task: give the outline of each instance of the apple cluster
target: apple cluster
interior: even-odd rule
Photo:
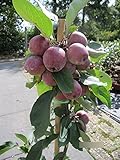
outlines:
[[[57,44],[53,46],[48,39],[40,35],[37,35],[32,38],[29,42],[29,50],[31,54],[26,60],[24,65],[24,69],[29,73],[32,75],[39,75],[44,82],[49,86],[57,86],[56,82],[53,77],[53,72],[58,72],[65,68],[66,68],[70,71],[73,76],[74,88],[72,92],[73,93],[64,93],[61,91],[57,94],[56,99],[60,100],[64,100],[68,99],[71,100],[76,99],[81,96],[84,96],[88,91],[88,87],[82,84],[78,81],[76,77],[79,77],[79,72],[83,70],[86,70],[90,65],[89,55],[88,51],[86,47],[88,42],[86,37],[83,33],[76,31],[74,31],[69,37],[64,45],[66,47],[62,47],[61,46]]]

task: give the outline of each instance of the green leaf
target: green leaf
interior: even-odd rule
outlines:
[[[26,144],[27,144],[28,141],[26,137],[22,134],[15,133],[16,137],[18,138]]]
[[[43,148],[44,150],[47,146],[48,148],[48,146],[51,142],[57,138],[58,138],[58,134],[53,134],[43,140]]]
[[[69,27],[69,33],[71,33],[77,30],[78,30],[78,26],[74,25],[73,25]]]
[[[90,56],[90,60],[91,62],[96,63],[100,62],[100,61],[108,55],[106,53],[104,54],[105,53],[101,54],[100,52],[102,51],[99,52],[100,54],[99,56],[97,51],[97,54],[96,54],[93,56],[94,55]]]
[[[44,133],[45,133],[50,121],[50,107],[53,97],[57,94],[56,91],[57,90],[50,90],[52,91],[48,91],[41,95],[34,104],[30,114],[30,117],[31,123],[34,127],[35,125],[35,129],[34,133],[36,138],[38,138],[44,135]]]
[[[41,82],[36,84],[36,88],[37,88],[38,95],[41,95],[46,92],[53,89],[51,88],[53,87],[51,87],[47,85],[42,81]]]
[[[44,14],[42,10],[41,10],[37,7],[33,5],[27,0],[12,0],[13,5],[18,14],[25,20],[35,25],[41,32],[43,36],[50,38],[51,34],[52,36],[53,30],[53,26],[51,20]]]
[[[69,103],[69,100],[60,100],[54,99],[54,108],[56,108],[60,106],[64,105],[64,106]]]
[[[64,69],[58,72],[54,72],[53,75],[54,78],[58,86],[61,91],[67,93],[71,93],[73,90],[73,86],[74,88],[73,83],[73,79],[72,75],[68,69],[64,68]]]
[[[25,160],[27,159],[23,157],[19,157],[21,158],[18,158],[18,160]]]
[[[30,89],[33,87],[34,87],[34,86],[36,82],[32,81],[34,82],[26,82],[26,87]]]
[[[63,160],[64,156],[65,158],[65,153],[63,152],[59,152],[54,158],[53,160]]]
[[[31,81],[29,81],[26,83],[26,87],[30,89],[33,87],[35,86],[33,85],[40,83],[41,79],[40,76],[35,76],[31,78]]]
[[[56,116],[61,117],[64,115],[68,115],[69,113],[68,107],[68,103],[66,104],[62,104],[54,109],[55,114]]]
[[[42,154],[43,146],[43,140],[40,141],[36,143],[36,144],[32,146],[26,158],[26,160],[40,160],[41,154]]]
[[[81,130],[80,131],[80,136],[81,136],[83,141],[86,142],[90,142],[91,141],[89,137],[86,133]]]
[[[112,80],[110,76],[108,74],[101,70],[95,69],[93,69],[89,71],[90,74],[97,77],[97,79],[98,77],[100,81],[104,83],[106,83],[108,84],[104,87],[108,90],[111,90],[112,84]]]
[[[82,76],[81,78],[81,82],[85,85],[91,86],[92,85],[103,86],[107,86],[107,83],[106,82],[104,83],[100,81],[97,77],[93,76]]]
[[[95,63],[99,62],[103,57],[107,56],[107,55],[106,51],[102,50],[96,50],[87,46],[87,50],[88,50],[91,61]]]
[[[70,157],[69,157],[65,155],[66,156],[62,159],[65,160],[71,160]]]
[[[107,55],[106,51],[102,50],[96,50],[92,48],[89,48],[87,45],[87,49],[89,53],[90,57],[97,58],[100,56],[105,56],[106,53]]]
[[[75,148],[81,151],[81,149],[79,147],[79,140],[80,134],[76,123],[74,122],[72,122],[72,124],[69,130],[70,132],[70,142],[74,148]]]
[[[105,87],[101,86],[99,86],[93,85],[92,87],[91,85],[91,90],[93,93],[101,102],[109,107],[111,107],[111,97],[109,91],[107,91]]]
[[[83,0],[85,1],[81,0],[73,0],[70,5],[66,15],[66,29],[68,33],[69,28],[72,24],[77,15],[79,11],[85,7],[88,1],[89,0]]]
[[[89,99],[91,101],[92,105],[94,108],[95,109],[96,108],[98,104],[97,97],[91,92],[89,92],[88,96],[87,94],[87,99]]]
[[[15,147],[17,146],[13,143],[14,142],[9,141],[7,142],[6,142],[2,145],[0,147],[0,155],[1,155],[6,152]]]
[[[39,141],[34,145],[32,146],[26,158],[26,160],[40,160],[42,154],[42,150],[47,147],[48,147],[48,146],[52,141],[58,137],[59,136],[55,134],[53,135],[52,135],[48,137],[45,139],[43,139]]]
[[[42,156],[40,160],[46,160],[45,156]]]
[[[74,111],[75,113],[81,109],[83,109],[82,105],[78,103],[77,102],[74,106]]]
[[[96,50],[101,48],[103,46],[99,43],[94,41],[90,42],[89,42],[88,46],[91,48]]]
[[[68,156],[64,155],[67,154],[63,152],[59,152],[54,158],[53,160],[71,160]]]
[[[79,106],[75,105],[75,109],[73,110],[77,111],[81,109],[81,105],[83,108],[83,109],[92,110],[93,108],[92,103],[86,99],[82,98],[84,97],[80,97],[76,100],[79,104]]]
[[[67,145],[69,142],[69,129],[71,125],[71,120],[69,116],[64,116],[61,121],[60,133],[59,138],[59,147]]]
[[[31,53],[28,49],[24,54],[25,58],[29,58],[27,57],[31,56]]]
[[[35,0],[36,3],[37,1],[37,5],[38,4],[40,8],[47,17],[50,17],[48,18],[52,20],[53,21],[54,21],[55,24],[59,23],[58,22],[58,16],[51,12],[46,9],[46,7],[45,7],[41,4],[39,0]]]
[[[28,153],[28,148],[24,146],[20,146],[20,148],[24,153]]]

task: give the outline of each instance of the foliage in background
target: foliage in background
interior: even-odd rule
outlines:
[[[120,41],[118,40],[116,40],[112,42],[103,42],[103,45],[107,52],[109,53],[108,56],[107,56],[100,61],[99,66],[100,64],[101,68],[111,76],[113,80],[113,82],[120,84]]]
[[[79,26],[79,30],[86,34],[88,38],[89,39],[96,40],[97,38],[97,37],[102,41],[106,41],[113,40],[119,38],[120,28],[119,29],[120,23],[120,4],[119,0],[116,0],[115,6],[109,6],[110,0],[90,0],[86,7],[83,10],[75,20],[75,24]],[[71,1],[61,1],[63,2],[54,0],[52,2],[46,1],[46,3],[51,10],[60,17],[65,17],[66,11]]]
[[[46,2],[46,6],[47,4],[51,9],[51,10],[54,14],[58,15],[59,18],[65,18],[67,10],[68,10],[69,6],[69,5],[72,1],[73,0],[61,1],[63,0],[56,1],[58,0],[54,0],[50,2],[51,1],[47,0]]]
[[[40,34],[40,31],[34,26],[30,27],[32,28],[27,29],[27,33],[28,41],[34,36]]]
[[[0,55],[11,54],[16,52],[22,49],[23,49],[23,34],[20,30],[20,25],[22,21],[22,19],[16,13],[14,8],[12,4],[12,0],[1,0],[0,3]]]
[[[103,0],[105,1],[100,0],[96,1],[97,0],[90,0],[88,4],[84,9],[83,14],[84,12],[82,19],[82,27],[81,25],[80,29],[87,33],[89,39],[94,39],[94,40],[98,38],[102,41],[107,40],[113,40],[119,38],[119,34],[118,34],[120,29],[119,28],[119,23],[120,19],[119,12],[119,7],[117,7],[117,0],[115,6],[109,6],[109,4],[110,0]],[[87,21],[86,19],[87,17]]]

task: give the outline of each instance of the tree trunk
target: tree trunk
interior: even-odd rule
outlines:
[[[85,7],[83,9],[82,22],[82,27],[84,27],[85,20],[85,16],[86,12]]]

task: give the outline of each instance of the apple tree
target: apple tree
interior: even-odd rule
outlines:
[[[79,11],[85,7],[88,1],[89,0],[73,0],[69,6],[65,19],[58,19],[56,15],[47,11],[38,0],[38,6],[35,6],[27,0],[13,0],[13,5],[17,12],[22,18],[36,26],[40,31],[42,33],[31,38],[24,65],[24,69],[27,74],[31,75],[31,81],[26,83],[26,87],[31,88],[35,86],[39,95],[31,110],[30,117],[31,125],[34,127],[32,143],[23,135],[19,134],[15,135],[23,141],[23,146],[19,148],[27,155],[21,159],[30,160],[36,160],[45,159],[45,156],[42,156],[42,151],[53,141],[55,141],[54,160],[61,160],[65,159],[70,142],[74,148],[81,151],[85,148],[92,147],[93,143],[91,145],[90,139],[86,133],[86,128],[89,121],[89,117],[87,111],[97,107],[97,101],[98,99],[104,104],[111,108],[110,90],[112,85],[111,78],[106,73],[95,66],[106,54],[101,45],[95,42],[89,42],[89,41],[84,34],[76,30],[72,27],[74,19],[75,19]],[[9,142],[1,146],[0,154],[3,153],[11,148],[16,146]],[[57,35],[57,39],[55,38],[53,28],[53,23],[57,23],[58,27]]]

